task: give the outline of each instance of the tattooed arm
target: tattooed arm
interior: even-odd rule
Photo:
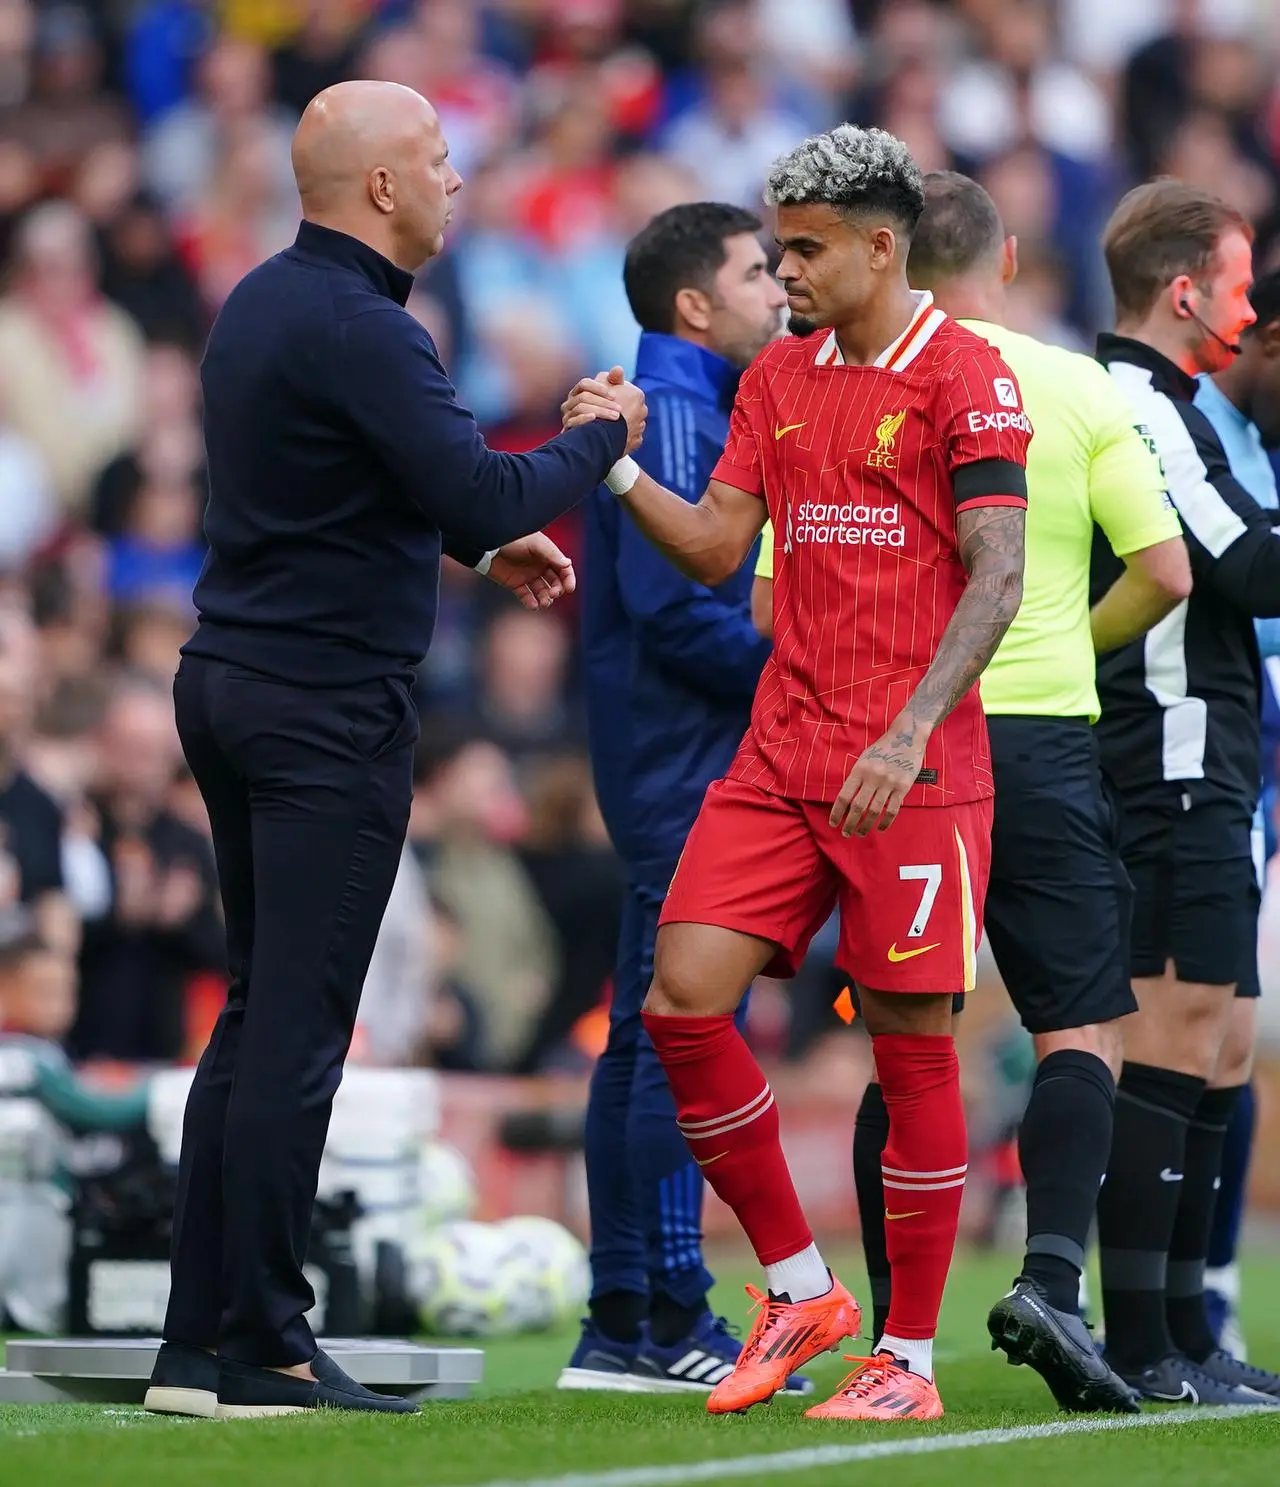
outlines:
[[[931,666],[887,732],[860,756],[833,806],[829,822],[845,834],[867,835],[875,826],[884,831],[891,825],[920,770],[929,737],[975,683],[991,659],[1018,610],[1022,596],[1025,508],[1006,506],[968,507],[957,514],[958,541],[969,580],[943,635]]]
[[[1002,506],[969,508],[956,515],[961,559],[970,578],[942,637],[934,660],[900,716],[914,737],[923,728],[926,738],[963,698],[987,666],[1018,611],[1022,596],[1025,508]]]

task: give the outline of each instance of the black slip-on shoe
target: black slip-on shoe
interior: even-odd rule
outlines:
[[[214,1419],[218,1402],[219,1364],[216,1355],[204,1349],[167,1341],[162,1342],[155,1361],[144,1401],[144,1409],[152,1413]]]
[[[418,1412],[418,1403],[400,1396],[375,1393],[353,1379],[323,1351],[318,1349],[310,1364],[316,1379],[310,1380],[261,1367],[224,1359],[220,1361],[216,1419],[266,1418],[324,1409],[405,1414]]]

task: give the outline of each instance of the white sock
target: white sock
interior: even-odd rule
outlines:
[[[902,1339],[885,1333],[876,1346],[875,1352],[889,1352],[906,1364],[910,1372],[932,1380],[933,1376],[932,1356],[933,1352],[933,1339]]]
[[[1204,1289],[1212,1290],[1224,1296],[1233,1307],[1238,1306],[1240,1299],[1240,1277],[1238,1263],[1232,1262],[1225,1266],[1219,1267],[1206,1267],[1204,1274]]]
[[[781,1261],[766,1266],[767,1288],[774,1295],[786,1294],[795,1303],[827,1294],[832,1288],[832,1278],[815,1244],[811,1243],[806,1249]]]

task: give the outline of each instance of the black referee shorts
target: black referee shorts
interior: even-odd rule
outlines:
[[[1132,889],[1118,852],[1117,815],[1103,783],[1092,727],[1085,718],[988,717],[995,788],[991,873],[985,909],[985,930],[998,968],[1025,1028],[1033,1034],[1067,1030],[1121,1018],[1137,1008],[1128,976],[1127,951]]]
[[[1258,939],[1260,912],[1266,880],[1267,865],[1265,831],[1261,824],[1251,826],[1251,854],[1255,875],[1254,881],[1252,929],[1250,942],[1251,950],[1244,955],[1235,993],[1236,999],[1258,999],[1261,995],[1260,972],[1258,954]]]
[[[1238,996],[1258,996],[1257,939],[1261,895],[1252,842],[1252,810],[1243,804],[1219,799],[1194,805],[1181,783],[1169,781],[1165,789],[1124,801],[1121,816],[1121,852],[1135,889],[1130,970],[1135,977],[1159,977],[1170,960],[1180,981],[1212,985],[1236,984]]]

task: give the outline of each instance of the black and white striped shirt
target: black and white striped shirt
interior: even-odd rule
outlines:
[[[1251,811],[1259,793],[1260,666],[1253,617],[1280,615],[1280,535],[1272,531],[1271,518],[1233,477],[1223,448],[1209,421],[1192,405],[1197,382],[1153,348],[1129,338],[1100,335],[1097,354],[1132,407],[1140,430],[1162,463],[1170,495],[1182,521],[1193,572],[1193,593],[1141,640],[1099,659],[1098,681],[1102,712],[1096,731],[1105,768],[1126,797],[1163,789],[1163,782],[1179,781],[1191,803],[1233,799]],[[1096,602],[1124,567],[1099,531],[1095,530],[1091,598]]]

